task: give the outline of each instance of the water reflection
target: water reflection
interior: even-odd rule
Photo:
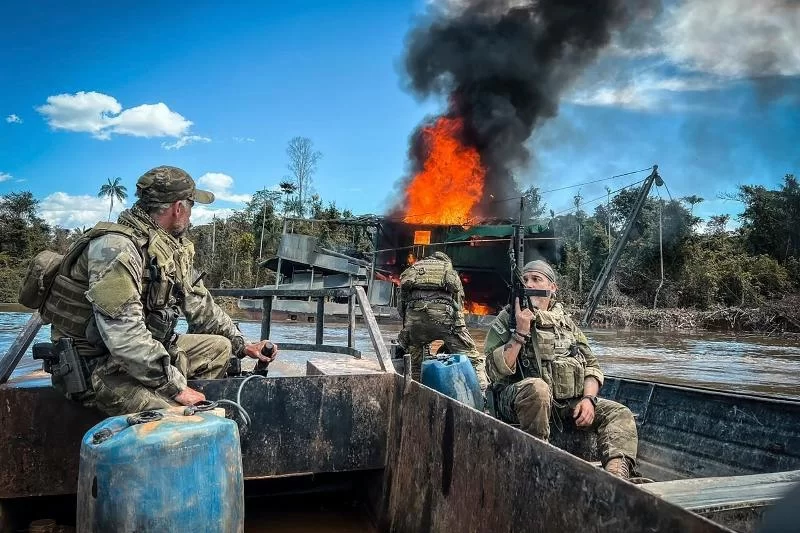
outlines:
[[[749,334],[736,335],[712,332],[691,333],[644,330],[632,331],[590,330],[586,334],[607,375],[685,385],[691,385],[735,392],[756,393],[800,398],[800,389],[795,379],[800,373],[800,342]],[[277,342],[310,343],[315,337],[315,326],[311,323],[275,321],[272,326],[272,339]],[[304,375],[308,358],[335,357],[327,354],[283,351],[280,357],[270,368],[273,376]],[[5,351],[30,315],[23,313],[0,313],[0,350]],[[333,324],[325,326],[324,339],[326,344],[346,345],[347,331],[345,324]],[[376,357],[365,326],[359,324],[356,330],[355,344],[365,358]],[[30,359],[30,349],[13,375],[21,375],[40,368],[40,364]],[[387,344],[397,336],[399,324],[381,324],[381,330]],[[260,323],[242,322],[241,328],[250,338],[259,338]],[[481,348],[485,338],[485,329],[471,329],[476,341]],[[49,327],[44,327],[37,336],[36,342],[49,340]],[[182,320],[178,331],[185,331],[187,325]]]

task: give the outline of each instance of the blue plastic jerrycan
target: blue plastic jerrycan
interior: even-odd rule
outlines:
[[[244,515],[243,472],[238,428],[234,422],[210,411],[192,413],[180,407],[108,418],[86,432],[81,444],[78,489],[77,532],[160,532],[195,531],[227,533],[243,531]]]
[[[484,403],[476,373],[468,357],[463,354],[453,354],[444,358],[440,357],[423,361],[421,371],[421,383],[445,395],[455,399],[478,410],[483,410]]]

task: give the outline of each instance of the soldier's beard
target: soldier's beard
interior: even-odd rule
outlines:
[[[183,237],[186,233],[190,224],[187,222],[184,224],[177,222],[176,223],[171,230],[170,233],[173,237],[178,238]]]
[[[548,310],[550,303],[551,298],[535,297],[529,297],[529,301],[532,308],[535,308],[541,310]]]

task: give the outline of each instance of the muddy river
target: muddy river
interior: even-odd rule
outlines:
[[[713,332],[665,332],[649,330],[626,330],[588,329],[586,333],[606,375],[686,385],[692,385],[721,390],[800,398],[800,386],[797,382],[800,371],[800,341],[779,339],[753,334],[736,334]],[[314,343],[315,324],[291,321],[273,321],[272,337],[278,344],[282,342]],[[279,359],[270,367],[272,376],[304,375],[308,353],[282,351]],[[5,351],[30,315],[23,313],[0,313],[0,350]],[[344,324],[326,325],[324,343],[346,345],[347,332]],[[364,358],[374,357],[374,352],[365,327],[359,323],[356,332],[356,348],[362,350]],[[39,363],[33,361],[28,352],[14,373],[20,375],[40,368]],[[396,337],[400,324],[381,324],[381,330],[387,343]],[[247,336],[258,338],[260,331],[260,322],[244,322],[240,325]],[[470,328],[477,343],[482,347],[486,329]],[[43,327],[36,340],[46,341],[49,337],[49,327]],[[327,357],[317,353],[314,358]]]

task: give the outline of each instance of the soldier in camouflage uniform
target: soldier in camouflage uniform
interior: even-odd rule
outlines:
[[[274,359],[260,354],[267,341],[249,343],[232,320],[216,303],[193,268],[194,247],[185,235],[194,203],[212,203],[213,193],[197,189],[191,177],[181,169],[164,166],[147,171],[137,182],[137,201],[132,208],[121,213],[117,223],[99,223],[82,243],[83,248],[68,252],[42,311],[43,318],[51,323],[52,341],[70,336],[84,363],[89,389],[83,393],[66,395],[88,406],[95,406],[110,416],[178,405],[191,405],[206,398],[203,394],[187,386],[187,379],[212,379],[224,376],[231,355],[246,356],[268,362]],[[173,331],[180,310],[189,324],[188,334],[178,335]],[[58,378],[54,376],[54,385],[62,390]]]
[[[488,385],[485,370],[485,361],[466,327],[463,309],[464,291],[459,275],[453,268],[450,258],[441,251],[415,263],[401,274],[401,289],[397,307],[403,322],[403,328],[398,336],[398,342],[403,349],[411,355],[412,375],[416,381],[420,378],[424,347],[435,340],[442,340],[448,353],[462,353],[468,356],[477,375],[481,390],[485,391]]]
[[[598,451],[605,469],[615,475],[628,479],[635,465],[638,439],[634,417],[628,408],[616,402],[597,397],[604,378],[596,357],[590,349],[586,338],[560,304],[552,299],[557,288],[555,272],[545,261],[537,260],[524,265],[522,277],[526,288],[551,290],[551,296],[544,298],[530,297],[530,308],[520,310],[519,301],[515,301],[515,323],[511,324],[508,306],[501,311],[492,324],[485,341],[484,353],[497,415],[506,422],[519,424],[521,429],[545,441],[549,439],[551,424],[562,430],[574,429],[597,432]]]

